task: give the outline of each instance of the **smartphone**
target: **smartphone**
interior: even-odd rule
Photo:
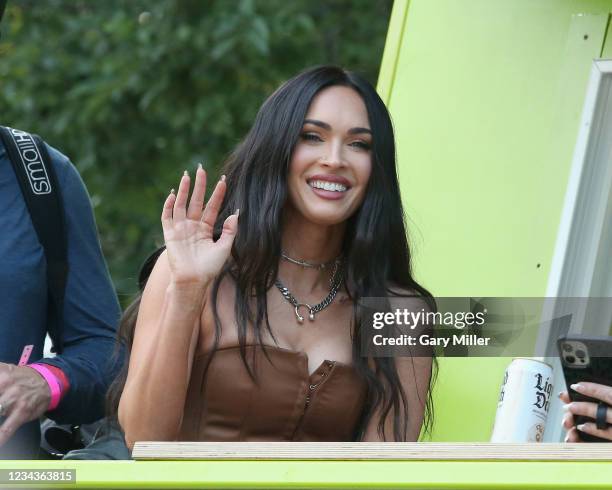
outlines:
[[[569,396],[572,401],[583,401],[595,403],[599,403],[599,400],[583,395],[571,389],[570,385],[581,382],[591,382],[609,386],[612,386],[612,337],[598,336],[591,336],[574,334],[560,337],[557,342],[557,346]],[[580,439],[586,442],[609,442],[611,441],[588,434],[580,432]],[[578,425],[587,422],[596,422],[592,418],[584,416],[574,416],[575,424]]]

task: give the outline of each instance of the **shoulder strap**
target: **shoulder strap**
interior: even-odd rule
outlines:
[[[13,167],[39,240],[45,252],[47,267],[47,282],[50,302],[49,333],[52,340],[54,352],[61,353],[63,348],[59,331],[63,322],[63,306],[68,268],[66,234],[62,201],[59,185],[45,145],[39,137],[19,130],[0,126],[0,136]]]
[[[140,269],[138,279],[139,290],[143,291],[150,275],[159,257],[166,248],[164,244],[164,246],[158,248],[146,258]]]

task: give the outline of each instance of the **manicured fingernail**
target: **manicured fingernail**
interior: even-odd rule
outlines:
[[[575,384],[570,385],[570,388],[576,391],[579,391],[583,389],[583,386],[577,383]]]
[[[569,435],[567,435],[564,439],[565,444],[566,443],[569,442]]]
[[[220,180],[222,181],[220,182],[225,182],[226,178],[226,176],[224,175],[222,175]]]
[[[576,426],[577,429],[581,431],[584,431],[584,429],[586,425],[587,424],[580,424]]]
[[[201,162],[199,163],[198,164],[198,169],[203,169],[203,166]]]
[[[571,403],[569,404],[564,404],[562,407],[562,408],[565,412],[569,411]]]
[[[186,176],[189,176],[188,171],[186,170],[184,170],[184,174],[182,175]]]
[[[236,209],[234,214],[238,217],[239,215],[240,209],[238,208]]]
[[[175,194],[175,190],[173,187],[170,192],[174,195]]]
[[[561,398],[563,392],[559,392],[557,396],[559,397],[557,398]]]

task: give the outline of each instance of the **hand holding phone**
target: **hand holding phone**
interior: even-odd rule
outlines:
[[[559,398],[566,404],[567,410],[562,423],[564,428],[568,431],[565,442],[612,442],[612,401],[604,401],[612,399],[612,387],[593,383],[582,382],[571,386],[573,390],[585,394],[593,393],[589,396],[595,402],[573,402],[567,391],[560,392]],[[597,418],[599,418],[601,429],[597,428]],[[596,412],[600,411],[599,417]],[[603,399],[603,402],[596,402]]]
[[[612,442],[612,337],[594,337],[573,335],[562,337],[558,340],[558,348],[568,391],[560,393],[560,398],[564,401],[567,412],[563,420],[563,425],[568,431],[566,442]]]

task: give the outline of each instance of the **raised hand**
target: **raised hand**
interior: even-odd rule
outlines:
[[[190,178],[186,170],[182,177],[176,194],[172,191],[165,201],[161,218],[168,258],[174,284],[199,286],[205,284],[217,276],[229,256],[238,225],[238,210],[226,218],[220,238],[215,242],[213,238],[213,228],[226,192],[225,176],[218,182],[208,202],[204,208],[204,198],[206,186],[206,173],[200,165],[196,173],[195,183],[192,195],[187,207],[190,185]]]

